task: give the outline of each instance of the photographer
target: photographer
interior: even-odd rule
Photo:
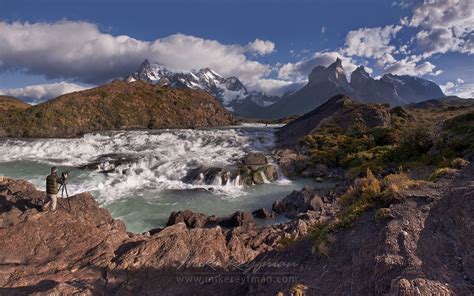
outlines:
[[[51,204],[51,211],[56,211],[57,201],[57,194],[59,190],[59,185],[57,184],[63,184],[64,180],[63,179],[58,177],[57,174],[57,168],[52,166],[51,170],[51,174],[47,176],[46,181],[46,202],[43,206],[43,210],[47,210]]]

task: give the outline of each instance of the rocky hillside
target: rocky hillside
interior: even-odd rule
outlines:
[[[195,128],[228,125],[234,122],[232,115],[226,110],[210,95],[203,91],[188,89],[177,89],[141,82],[129,83],[121,81],[116,81],[93,89],[67,94],[24,110],[12,110],[0,119],[0,137],[75,137],[89,132],[118,129],[167,128]]]
[[[30,107],[30,105],[19,99],[9,96],[1,96],[0,94],[0,112],[3,111],[14,109],[18,109],[22,110],[26,109]]]
[[[325,128],[334,128],[341,132],[348,133],[356,133],[363,132],[376,127],[387,127],[391,125],[392,117],[391,108],[386,105],[362,103],[354,100],[350,97],[345,95],[336,95],[323,104],[312,111],[292,121],[286,125],[277,132],[280,145],[287,145],[296,143],[305,136],[315,133],[319,130]]]

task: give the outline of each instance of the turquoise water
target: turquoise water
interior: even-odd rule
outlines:
[[[101,205],[108,209],[114,217],[124,220],[128,231],[141,232],[164,225],[172,211],[188,209],[198,212],[223,216],[231,214],[237,210],[253,210],[263,207],[270,208],[275,199],[282,199],[293,190],[299,190],[305,186],[331,186],[331,184],[317,183],[307,179],[289,180],[282,178],[276,182],[262,185],[244,186],[232,184],[220,185],[208,185],[200,183],[186,183],[181,180],[190,170],[202,166],[214,166],[225,167],[234,165],[249,151],[267,151],[273,147],[273,127],[257,126],[203,130],[171,130],[114,132],[91,134],[75,139],[0,140],[0,175],[29,180],[40,190],[44,190],[46,177],[52,165],[57,165],[60,171],[70,170],[69,194],[90,191]],[[76,167],[93,162],[100,156],[111,156],[102,159],[99,168],[92,170],[81,170]],[[113,161],[116,153],[128,160],[119,164]],[[107,169],[108,173],[99,172]]]

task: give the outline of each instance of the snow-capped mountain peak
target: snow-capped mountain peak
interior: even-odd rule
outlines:
[[[130,82],[138,80],[154,83],[168,84],[174,87],[184,87],[203,90],[215,96],[224,106],[229,107],[236,102],[244,100],[248,95],[248,91],[238,78],[234,77],[225,78],[212,69],[207,68],[185,72],[175,71],[169,69],[162,65],[153,63],[147,60],[145,60],[134,74],[130,75],[126,80]]]

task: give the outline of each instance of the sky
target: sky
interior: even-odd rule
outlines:
[[[446,94],[454,94],[463,97],[474,97],[474,0],[468,0],[200,0],[29,0],[0,0],[0,94],[12,95],[37,103],[65,93],[96,86],[132,74],[145,58],[168,67],[185,71],[209,67],[224,76],[237,76],[249,89],[278,95],[303,85],[312,69],[318,65],[328,66],[339,56],[348,75],[359,65],[364,65],[369,73],[377,78],[386,73],[418,76],[438,83]]]

